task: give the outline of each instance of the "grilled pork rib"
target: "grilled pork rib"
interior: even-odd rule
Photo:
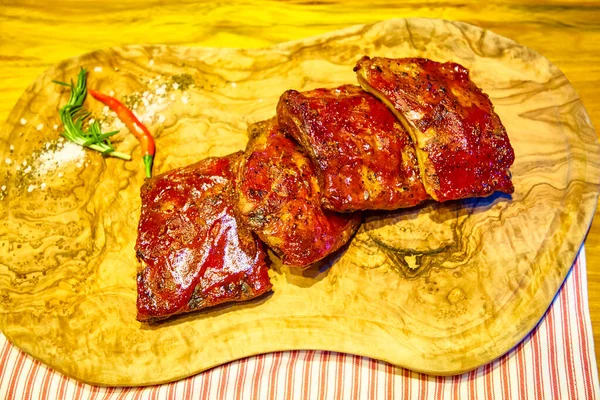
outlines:
[[[222,158],[207,158],[195,164],[168,172],[146,181],[141,190],[142,206],[136,246],[137,256],[142,265],[137,277],[138,299],[137,297],[138,321],[152,321],[230,301],[241,301],[255,298],[271,289],[264,251],[261,243],[254,238],[250,230],[239,223],[234,213],[234,173],[241,156],[239,152]]]
[[[346,85],[333,89],[318,89],[302,93],[294,90],[288,90],[281,96],[277,108],[278,121],[284,130],[299,142],[316,165],[325,208],[340,212],[371,209],[390,210],[413,206],[428,198],[422,183],[412,140],[391,111],[374,96],[353,85]]]
[[[295,141],[285,136],[274,119],[251,125],[249,131],[251,137],[238,172],[237,186],[238,194],[238,212],[247,225],[270,247],[281,257],[284,264],[303,267],[318,261],[338,249],[348,241],[360,223],[361,218],[359,214],[339,214],[323,210],[321,206],[321,194],[314,166]]]
[[[505,130],[488,97],[469,79],[469,71],[460,65],[453,63],[440,63],[421,58],[392,59],[363,57],[355,67],[360,85],[383,101],[396,115],[410,133],[416,145],[417,156],[425,189],[435,200],[443,201],[471,197],[487,196],[496,191],[510,193],[514,191],[509,170],[514,160],[514,153]]]

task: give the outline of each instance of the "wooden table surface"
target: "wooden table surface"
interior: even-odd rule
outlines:
[[[507,1],[500,4],[490,1],[436,2],[430,5],[416,1],[395,2],[385,0],[340,2],[328,0],[318,2],[298,1],[260,1],[256,0],[201,3],[187,0],[175,2],[133,0],[128,2],[109,0],[98,2],[87,0],[20,1],[0,0],[0,121],[4,121],[24,89],[47,68],[62,60],[97,49],[128,44],[164,44],[217,47],[262,47],[285,41],[316,35],[351,25],[368,23],[395,17],[425,17],[464,21],[493,31],[529,47],[544,55],[565,73],[579,94],[594,125],[600,127],[600,45],[600,2],[564,1]],[[597,212],[586,241],[589,299],[596,353],[600,354],[600,220]]]

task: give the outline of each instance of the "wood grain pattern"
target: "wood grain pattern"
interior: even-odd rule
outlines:
[[[425,2],[418,0],[365,2],[357,0],[310,2],[302,0],[251,0],[210,3],[193,1],[163,2],[104,0],[100,10],[94,2],[74,2],[70,0],[56,0],[51,3],[34,0],[5,0],[0,8],[0,31],[5,39],[0,42],[0,121],[4,121],[27,85],[48,68],[65,59],[99,49],[136,43],[216,47],[255,48],[320,34],[353,25],[369,23],[391,18],[421,17],[440,18],[471,23],[509,38],[542,54],[563,71],[579,95],[593,123],[597,126],[600,120],[600,92],[596,89],[600,77],[600,54],[597,50],[600,42],[600,1],[558,0],[465,1]],[[600,357],[600,268],[596,268],[600,263],[600,218],[595,218],[586,238],[589,306],[597,357]]]
[[[27,192],[27,182],[16,179],[5,163],[0,171],[0,184],[9,188],[1,210],[0,242],[0,328],[17,346],[66,374],[88,382],[113,385],[149,384],[174,380],[239,357],[282,349],[327,349],[365,355],[433,374],[452,374],[474,368],[506,352],[537,323],[562,282],[590,225],[597,199],[599,178],[597,138],[580,101],[564,75],[543,57],[507,39],[466,24],[419,19],[390,21],[352,28],[311,39],[255,50],[136,46],[97,52],[61,63],[40,76],[19,101],[0,134],[0,159],[6,158],[14,144],[12,158],[19,161],[58,135],[51,129],[35,130],[38,123],[50,126],[57,122],[56,106],[61,102],[61,92],[48,82],[75,76],[78,66],[102,66],[102,73],[90,74],[90,83],[104,91],[141,90],[144,78],[182,73],[192,73],[198,85],[189,92],[190,102],[166,108],[164,124],[154,127],[160,151],[155,167],[159,173],[209,155],[222,155],[244,148],[246,124],[272,116],[279,93],[288,88],[303,90],[355,81],[351,67],[360,55],[421,56],[459,62],[471,69],[473,80],[490,95],[513,143],[517,159],[512,169],[516,194],[441,204],[431,203],[402,212],[370,214],[350,245],[328,262],[299,273],[274,263],[272,274],[274,295],[251,303],[229,306],[179,318],[155,327],[135,322],[134,247],[142,173],[136,140],[125,136],[118,149],[135,154],[130,164],[89,153],[87,168],[72,168],[62,176],[46,176],[47,190]]]

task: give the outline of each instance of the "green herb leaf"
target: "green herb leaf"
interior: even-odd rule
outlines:
[[[87,94],[86,84],[87,78],[87,73],[85,69],[81,67],[78,77],[76,86],[72,80],[70,84],[58,81],[53,82],[71,89],[70,97],[66,105],[59,110],[59,114],[64,128],[62,135],[68,140],[81,146],[90,148],[100,152],[104,155],[111,156],[127,160],[132,160],[130,155],[115,151],[109,137],[117,133],[118,131],[103,133],[97,120],[90,124],[87,131],[83,129],[84,122],[92,114],[83,108],[83,104]]]

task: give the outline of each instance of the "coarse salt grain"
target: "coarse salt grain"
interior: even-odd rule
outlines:
[[[24,170],[23,172],[26,174],[30,173],[32,169],[31,166],[27,166]]]
[[[5,191],[6,190],[6,186],[4,185],[1,187],[0,188],[1,191]]]
[[[6,158],[5,161],[5,163],[9,165],[12,164],[12,160],[10,158]]]
[[[58,177],[61,178],[62,178],[64,174],[61,172],[62,173],[58,173]]]
[[[187,104],[188,102],[188,98],[184,96],[181,98],[181,100],[183,104]]]
[[[20,124],[22,125],[26,125],[27,124],[27,120],[25,118],[21,118],[20,120]]]
[[[14,151],[14,145],[11,144],[9,147],[9,151],[12,152]]]
[[[110,96],[113,97],[114,97],[115,93],[112,89],[109,93]]]
[[[168,106],[168,104],[164,104],[164,102],[159,101],[154,103],[150,103],[146,108],[144,113],[142,116],[142,120],[148,122],[148,123],[152,123],[157,114],[163,110]],[[160,119],[160,116],[157,117]]]
[[[166,117],[164,115],[160,114],[159,117],[158,121],[160,122],[158,123],[163,123],[165,121]]]
[[[32,192],[35,188],[35,185],[29,185],[28,189],[27,190],[28,192]]]
[[[58,124],[54,124],[56,125],[53,125],[53,129],[56,130],[58,129]]]
[[[40,189],[43,190],[45,189],[47,185],[46,184],[45,182],[44,182],[40,184]]]
[[[44,125],[45,124],[41,123],[37,125],[36,129],[39,131],[41,131],[43,129]]]
[[[152,59],[150,59],[148,63],[149,66],[153,66],[154,64],[154,60]]]
[[[176,90],[179,88],[179,84],[175,82],[175,83],[172,84],[173,89]]]
[[[100,72],[102,71],[102,67],[98,66],[94,68],[94,72]]]
[[[237,83],[235,82],[231,82],[231,86],[234,88],[238,87],[237,86]]]
[[[65,142],[63,146],[58,146],[54,149],[49,149],[42,152],[38,157],[39,165],[37,169],[40,174],[44,175],[59,168],[64,163],[77,161],[80,164],[85,156],[85,148],[71,142]],[[57,175],[62,178],[62,172]]]

